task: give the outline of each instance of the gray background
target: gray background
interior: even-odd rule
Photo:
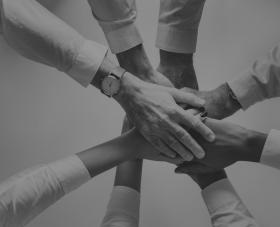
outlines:
[[[62,73],[50,68],[29,61],[16,54],[1,38],[0,47],[0,67],[1,71],[0,84],[0,145],[1,149],[0,168],[0,180],[4,180],[9,176],[21,170],[40,163],[46,163],[82,150],[119,135],[123,111],[114,101],[103,96],[94,88],[85,89]],[[262,55],[279,40],[280,3],[276,0],[209,0],[206,5],[200,28],[198,47],[195,64],[201,89],[211,89],[223,82],[232,79],[252,64],[253,60]],[[144,166],[141,217],[141,226],[179,227],[188,226],[210,226],[208,215],[197,186],[186,176],[173,174],[174,167],[163,163],[145,162]],[[38,217],[30,226],[38,226],[42,227],[55,226],[75,227],[80,226],[98,226],[103,216],[112,186],[114,171],[110,171],[99,176],[72,194],[67,196]],[[236,188],[260,224],[267,227],[278,226],[280,203],[279,191],[280,187],[280,175],[278,170],[256,164],[241,163],[228,168],[228,174]],[[92,17],[86,1],[68,0],[49,0],[41,0],[58,15],[88,38],[105,43],[102,32]],[[279,112],[279,100],[271,100],[258,105],[243,113],[238,113],[231,120],[244,126],[267,132],[272,128],[280,129]],[[155,65],[158,63],[158,54],[154,44],[159,1],[147,0],[138,0],[139,17],[138,23],[143,36],[148,54]]]

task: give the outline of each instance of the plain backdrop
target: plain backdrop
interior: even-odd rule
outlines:
[[[0,47],[0,147],[1,151],[0,164],[0,181],[24,169],[42,163],[46,163],[75,153],[120,135],[121,123],[124,113],[117,104],[92,87],[85,89],[66,75],[54,69],[27,60],[17,54],[1,38]],[[201,89],[210,89],[237,76],[251,65],[255,59],[263,55],[280,40],[280,3],[276,0],[207,0],[199,32],[198,48],[195,60],[195,65]],[[141,226],[158,227],[177,227],[210,226],[209,217],[198,188],[187,176],[173,174],[174,166],[162,163],[154,163],[146,161],[144,165],[141,212]],[[99,176],[76,191],[65,197],[33,221],[29,226],[36,227],[63,226],[67,227],[88,226],[98,226],[103,217],[112,187],[114,169]],[[241,163],[228,168],[228,175],[242,198],[261,226],[271,227],[278,226],[280,210],[280,171],[257,164]],[[41,0],[47,7],[86,37],[105,44],[104,35],[93,18],[86,1],[68,0]],[[245,112],[240,112],[229,120],[247,127],[267,132],[272,128],[280,129],[279,115],[280,111],[280,103],[277,98],[257,105]],[[138,24],[145,42],[146,49],[154,65],[158,65],[158,51],[154,46],[159,5],[159,0],[138,0]]]

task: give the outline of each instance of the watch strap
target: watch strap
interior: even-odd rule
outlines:
[[[126,72],[126,70],[120,67],[116,67],[108,74],[114,76],[118,79],[121,80],[123,76]]]

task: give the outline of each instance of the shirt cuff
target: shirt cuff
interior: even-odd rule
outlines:
[[[176,29],[172,28],[167,25],[159,25],[158,28],[156,42],[156,47],[163,50],[171,52],[180,53],[194,53],[196,50],[197,39],[198,31],[197,29],[181,30]]]
[[[246,72],[238,78],[229,82],[228,83],[228,84],[236,96],[238,100],[241,105],[243,110],[247,109],[254,104],[264,99],[261,90],[259,93],[259,86],[256,81],[250,73],[251,72]]]
[[[210,215],[223,208],[224,207],[228,206],[230,204],[235,203],[240,201],[240,199],[232,185],[228,179],[223,179],[221,180],[216,182],[205,188],[201,193],[204,200],[209,211]]]
[[[112,30],[104,30],[104,33],[106,37],[109,46],[112,53],[115,54],[123,52],[143,43],[143,41],[139,31],[135,23],[134,23]]]
[[[115,186],[112,192],[111,197],[111,198],[107,207],[107,209],[108,213],[112,214],[117,213],[124,213],[124,214],[134,218],[139,221],[140,200],[140,193],[137,191],[131,188],[123,186]]]
[[[67,74],[84,87],[86,87],[90,84],[98,70],[105,57],[106,53],[107,55],[108,48],[102,45],[92,41],[88,40],[84,42],[84,43],[80,48],[77,55],[74,60],[73,65],[70,70],[66,72]]]
[[[276,168],[280,168],[280,131],[276,130],[272,129],[274,130],[271,130],[268,136],[264,146],[260,162],[263,164],[271,166]]]
[[[75,155],[69,157],[55,162],[49,165],[49,168],[55,173],[61,184],[65,193],[66,194],[76,189],[91,179],[90,175],[87,169],[80,159]]]

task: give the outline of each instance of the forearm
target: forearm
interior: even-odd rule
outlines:
[[[264,146],[266,142],[268,135],[268,134],[255,131],[251,130],[249,130],[247,140],[248,147],[251,149],[249,149],[249,153],[246,161],[246,159],[243,161],[260,162],[261,158],[262,155],[264,150]]]
[[[234,93],[237,97],[244,110],[256,103],[264,100],[280,96],[280,83],[279,85],[280,77],[280,44],[279,44],[271,50],[266,56],[254,62],[251,68],[243,73],[237,78],[229,82],[229,84]]]
[[[202,190],[209,186],[210,185],[214,184],[214,183],[227,178],[226,172],[223,170],[219,171],[205,174],[191,175],[192,179],[196,182],[201,189]]]
[[[212,226],[215,227],[227,226],[228,227],[238,226],[255,227],[260,226],[256,222],[255,218],[254,218],[233,187],[228,179],[225,178],[212,184],[205,188],[202,192],[202,196],[206,205],[208,209],[211,220]]]
[[[160,50],[160,63],[158,67],[159,72],[163,74],[172,82],[175,87],[179,89],[180,88],[187,87],[192,88],[196,90],[198,89],[198,84],[194,68],[193,61],[193,54],[191,53],[177,53]]]
[[[2,31],[4,37],[10,45],[18,52],[24,56],[34,61],[48,65],[66,73],[83,86],[88,86],[102,62],[107,51],[107,48],[92,41],[87,40],[76,31],[50,12],[35,0],[2,0],[1,15],[2,21]]]
[[[93,148],[84,151],[77,154],[82,161],[84,163],[90,174],[93,177],[109,169],[110,169],[123,162],[136,159],[140,156],[141,148],[146,146],[148,144],[143,137],[136,131],[133,130],[117,138],[105,143]]]
[[[133,160],[125,162],[117,166],[115,179],[114,186],[123,186],[131,188],[139,192],[141,191],[141,184],[142,172],[143,160],[139,159],[135,160]]]
[[[139,225],[140,199],[141,178],[142,172],[142,162],[144,161],[138,159],[125,162],[121,164],[117,167],[114,185],[109,203],[108,202],[107,210],[102,222],[101,226],[126,226],[135,227]]]
[[[150,76],[153,72],[153,68],[147,55],[144,48],[143,44],[140,44],[123,52],[117,53],[117,58],[121,67],[125,68],[127,71],[135,75],[141,79],[145,81],[149,81],[150,80]]]

